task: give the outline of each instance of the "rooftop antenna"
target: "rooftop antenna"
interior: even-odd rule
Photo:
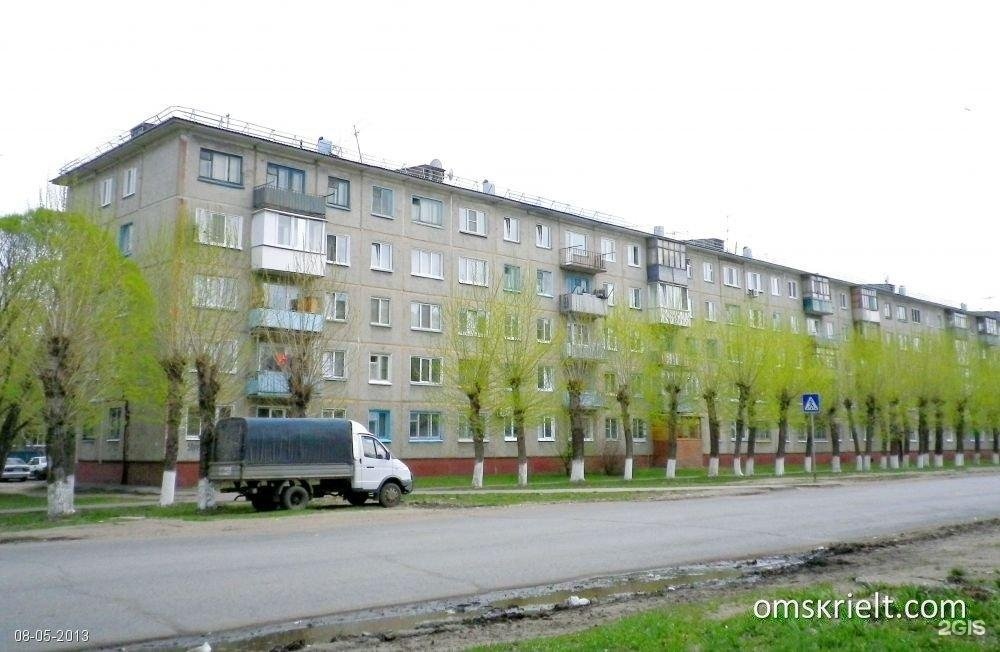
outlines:
[[[360,132],[355,124],[352,125],[353,129],[353,133],[355,137],[358,150],[359,157],[359,161],[363,163],[363,156],[361,150],[360,144],[359,137]]]
[[[724,249],[729,240],[730,224],[730,215],[726,213],[724,223]]]

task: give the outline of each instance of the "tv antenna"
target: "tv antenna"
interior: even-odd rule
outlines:
[[[356,124],[353,124],[353,133],[355,137],[358,150],[359,157],[359,161],[363,163],[363,156],[361,150],[359,138],[360,131],[358,129]]]

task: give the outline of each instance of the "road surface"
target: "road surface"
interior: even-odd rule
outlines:
[[[749,495],[666,501],[579,503],[451,510],[355,508],[270,521],[265,532],[256,533],[246,521],[234,532],[214,530],[155,538],[121,538],[0,544],[0,649],[23,649],[13,641],[13,629],[88,629],[91,646],[191,635],[341,612],[695,562],[802,551],[821,545],[973,520],[1000,517],[1000,473],[979,473],[956,477],[855,483],[834,487],[799,488]]]

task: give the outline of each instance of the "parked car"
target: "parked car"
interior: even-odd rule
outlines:
[[[47,457],[43,456],[37,456],[29,459],[27,463],[29,470],[30,477],[34,479],[45,479],[47,476],[47,470],[48,466]]]
[[[30,470],[27,464],[19,458],[6,458],[5,465],[2,474],[2,480],[6,481],[11,480],[26,481],[30,475]]]

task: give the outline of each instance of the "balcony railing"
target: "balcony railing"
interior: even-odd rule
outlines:
[[[560,267],[565,270],[591,274],[604,272],[606,268],[605,264],[604,255],[598,252],[587,251],[576,247],[561,248]]]
[[[259,371],[249,379],[246,384],[246,395],[249,397],[261,397],[286,398],[290,396],[290,389],[288,379],[283,373],[276,371]]]
[[[602,317],[607,315],[607,301],[593,294],[585,294],[566,294],[560,295],[559,308],[561,313],[570,313]]]
[[[567,358],[582,360],[603,360],[606,356],[606,350],[603,343],[580,343],[566,342],[564,351]]]
[[[807,314],[820,315],[830,315],[834,313],[832,300],[818,297],[803,297],[803,309]]]
[[[306,312],[300,312],[288,310],[279,310],[267,308],[253,308],[249,314],[249,328],[254,329],[258,328],[317,333],[322,332],[324,323],[323,315]]]
[[[270,208],[308,215],[324,216],[326,212],[325,201],[323,197],[311,195],[269,185],[254,187],[253,202],[254,209],[265,208]]]
[[[653,306],[649,311],[650,318],[653,323],[672,325],[686,327],[690,327],[692,322],[692,316],[690,312],[691,311],[665,307],[657,307]]]

